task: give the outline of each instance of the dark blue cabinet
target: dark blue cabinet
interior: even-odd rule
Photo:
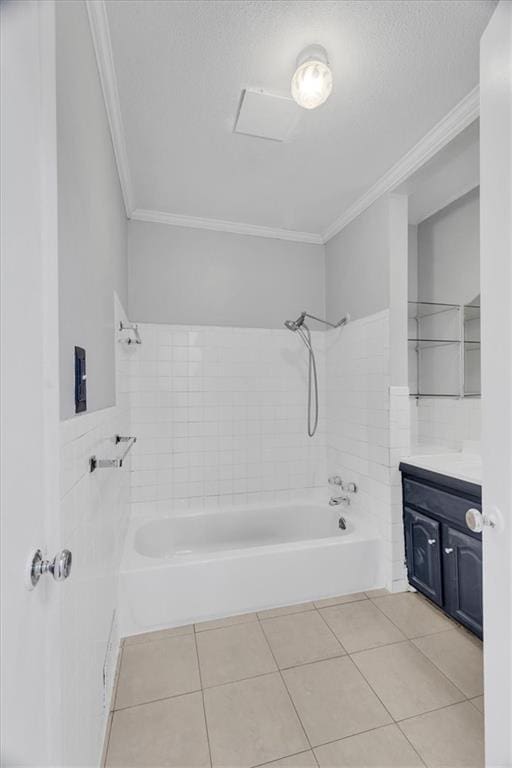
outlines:
[[[468,535],[448,526],[443,526],[443,567],[445,602],[446,609],[449,614],[481,637],[482,633],[482,549],[481,542]]]
[[[409,582],[415,587],[439,605],[443,603],[441,571],[441,527],[439,523],[412,509],[405,507],[404,512],[404,519],[407,563]]]
[[[403,509],[406,561],[409,583],[444,610],[449,615],[480,637],[483,630],[482,587],[482,549],[481,534],[470,532],[465,523],[465,513],[470,508],[481,509],[481,490],[479,486],[402,463],[400,467],[402,473]]]

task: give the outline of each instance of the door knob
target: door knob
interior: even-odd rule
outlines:
[[[55,581],[62,581],[68,578],[71,572],[72,560],[72,555],[71,551],[64,549],[57,554],[52,561],[48,560],[44,560],[41,550],[37,549],[33,553],[29,561],[29,569],[27,585],[30,590],[38,584],[40,577],[46,573],[51,573]]]
[[[482,532],[484,525],[495,527],[497,521],[492,517],[483,514],[478,510],[474,508],[467,509],[465,516],[466,526],[473,532],[478,533]]]
[[[434,545],[436,543],[436,539],[430,538],[432,539],[428,539],[428,544],[430,545]]]
[[[454,551],[453,548],[448,548],[447,546],[444,550],[444,551],[446,554],[450,554]]]

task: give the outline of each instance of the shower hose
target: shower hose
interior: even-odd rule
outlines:
[[[303,322],[301,326],[296,329],[300,335],[308,351],[308,391],[307,414],[307,430],[310,438],[316,433],[318,422],[318,387],[316,363],[313,347],[312,348],[311,334],[307,325]]]

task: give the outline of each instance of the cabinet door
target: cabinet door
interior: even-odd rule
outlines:
[[[440,524],[420,513],[406,507],[404,513],[406,557],[409,583],[439,605],[443,603],[441,568],[441,547]]]
[[[481,541],[448,526],[443,526],[443,558],[445,609],[455,619],[466,626],[481,638],[483,621],[482,602],[482,545]]]

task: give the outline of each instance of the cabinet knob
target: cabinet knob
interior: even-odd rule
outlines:
[[[454,550],[453,548],[446,547],[444,550],[445,553],[447,554],[451,554]]]
[[[436,543],[436,539],[428,539],[428,544],[430,545],[434,545]]]

